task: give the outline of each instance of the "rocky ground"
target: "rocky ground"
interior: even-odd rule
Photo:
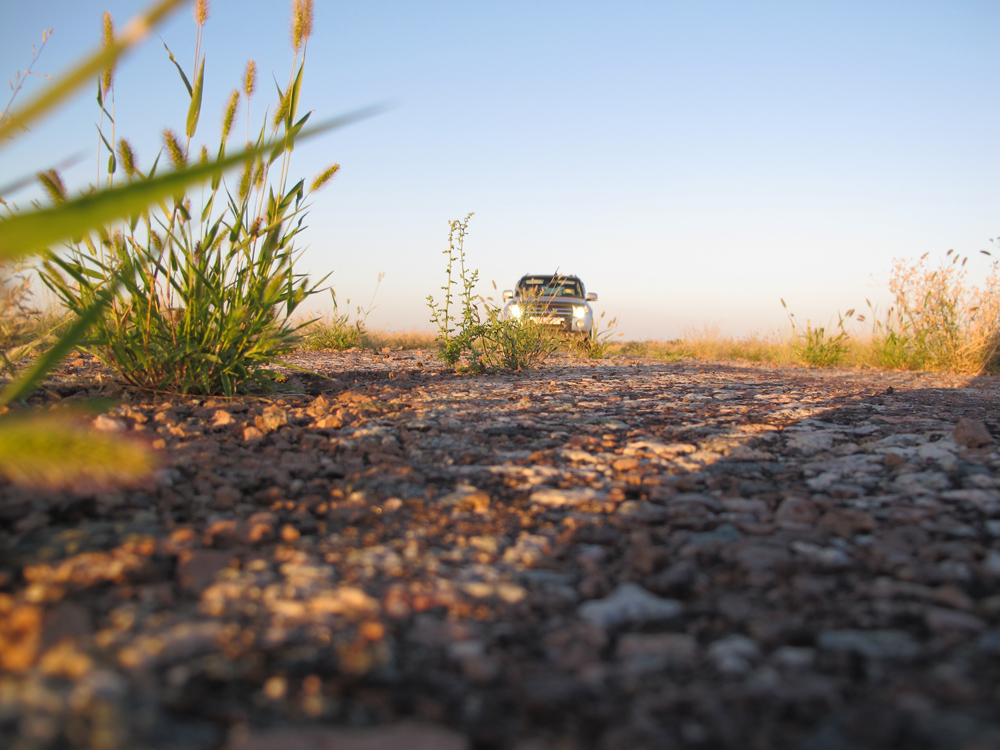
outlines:
[[[50,496],[0,485],[0,746],[7,748],[430,749],[800,748],[804,750],[1000,748],[1000,469],[997,379],[680,361],[554,359],[535,372],[481,377],[455,376],[424,352],[301,354],[294,361],[330,378],[292,374],[288,394],[234,400],[150,397],[121,389],[89,359],[67,364],[39,399],[70,402],[112,395],[120,404],[94,421],[100,429],[129,431],[149,441],[164,459],[156,481],[138,490]]]

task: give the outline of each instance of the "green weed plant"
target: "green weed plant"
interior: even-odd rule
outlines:
[[[796,357],[801,363],[816,367],[830,367],[840,365],[849,349],[850,335],[845,326],[845,318],[849,319],[855,313],[852,308],[844,315],[839,315],[835,330],[824,326],[814,326],[808,320],[804,330],[799,329],[795,322],[794,313],[789,314],[793,337],[792,349]],[[787,309],[784,299],[780,303]]]
[[[535,367],[554,352],[559,344],[558,337],[543,324],[526,315],[518,319],[505,318],[499,305],[490,298],[477,297],[474,292],[479,276],[478,269],[468,268],[464,242],[472,212],[462,220],[449,221],[449,248],[442,253],[447,256],[446,279],[441,289],[444,293],[443,302],[437,303],[431,294],[427,299],[432,321],[438,329],[439,358],[448,365],[474,373],[501,370],[519,371]],[[480,302],[485,310],[481,316],[479,309]],[[451,287],[459,287],[456,295]]]

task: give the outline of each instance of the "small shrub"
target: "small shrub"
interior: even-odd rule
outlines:
[[[306,350],[328,350],[341,351],[365,345],[367,334],[366,323],[368,315],[374,309],[374,300],[384,274],[379,274],[374,294],[367,308],[357,307],[353,323],[347,313],[340,314],[335,292],[330,290],[333,306],[332,314],[309,322],[304,329],[302,337],[302,348]]]
[[[525,315],[517,319],[503,318],[501,308],[487,300],[483,300],[486,307],[487,318],[485,324],[479,327],[480,362],[487,369],[504,369],[517,371],[534,368],[554,352],[560,344],[559,336],[545,325]]]
[[[942,370],[972,374],[997,369],[998,331],[1000,327],[1000,276],[994,260],[982,288],[968,284],[966,272],[968,257],[949,251],[937,267],[929,266],[926,253],[913,263],[898,259],[894,263],[889,283],[894,302],[882,316],[869,301],[872,314],[872,344],[874,364],[885,367]]]
[[[478,373],[497,369],[520,370],[534,368],[555,350],[559,343],[558,338],[543,324],[524,316],[520,319],[503,318],[501,309],[490,300],[473,296],[478,277],[478,270],[467,268],[464,243],[469,221],[474,214],[470,212],[464,219],[450,221],[449,248],[442,253],[448,257],[443,302],[438,304],[431,294],[427,299],[432,321],[438,328],[439,357],[447,364],[460,369],[462,360],[467,371]],[[485,321],[481,318],[478,306],[479,301],[484,305]],[[461,286],[456,299],[452,291],[452,286]]]
[[[845,317],[838,314],[837,330],[834,334],[825,327],[813,327],[810,321],[807,321],[805,331],[799,331],[795,323],[794,314],[789,313],[793,336],[792,349],[797,359],[804,364],[820,367],[829,367],[841,364],[849,348],[850,335],[845,327],[845,318],[850,318],[854,313],[853,309],[847,312]],[[785,301],[781,299],[782,306],[787,308]]]

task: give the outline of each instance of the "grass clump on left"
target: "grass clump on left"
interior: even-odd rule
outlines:
[[[41,277],[66,307],[79,315],[103,295],[110,297],[103,315],[96,320],[88,336],[97,356],[130,383],[149,390],[199,394],[222,393],[228,396],[249,385],[266,385],[272,372],[266,368],[295,348],[302,323],[292,322],[291,315],[319,286],[295,271],[297,235],[302,231],[310,194],[333,176],[339,167],[333,164],[310,183],[290,178],[291,144],[310,116],[297,116],[312,16],[311,3],[296,1],[294,7],[292,70],[275,106],[265,111],[264,123],[257,132],[250,131],[250,109],[257,86],[255,64],[249,61],[240,88],[233,90],[225,106],[218,142],[210,151],[217,159],[225,158],[239,109],[246,110],[246,146],[263,150],[245,159],[238,179],[230,184],[217,174],[195,192],[182,189],[121,221],[105,224],[70,245],[67,255],[50,255],[43,263]],[[197,32],[194,65],[188,73],[166,48],[189,97],[184,133],[164,130],[162,152],[144,172],[130,142],[116,133],[114,115],[116,79],[114,67],[105,68],[98,85],[101,164],[106,160],[106,188],[143,184],[155,178],[164,154],[175,172],[209,160],[209,146],[197,146],[205,72],[205,55],[201,52],[202,33],[208,14],[207,0],[199,0],[194,10]],[[68,199],[57,172],[39,175],[55,204]],[[114,40],[111,16],[105,13],[105,45]]]
[[[152,352],[153,330],[135,311],[145,312],[150,320],[161,311],[170,320],[201,316],[237,301],[226,317],[225,330],[233,336],[262,331],[242,352],[250,357],[216,379],[185,374],[191,390],[206,388],[232,389],[290,342],[283,319],[311,287],[291,271],[291,241],[301,229],[306,191],[304,182],[276,192],[264,188],[269,167],[280,162],[279,186],[287,185],[287,158],[294,142],[370,115],[374,110],[361,111],[303,129],[305,118],[294,120],[303,65],[284,91],[270,130],[262,128],[257,140],[227,155],[224,137],[217,156],[209,156],[205,147],[188,159],[190,143],[199,119],[204,70],[202,56],[193,86],[181,70],[191,95],[184,146],[171,152],[174,169],[140,171],[127,140],[111,146],[102,124],[101,138],[109,154],[107,183],[77,197],[68,195],[56,170],[44,164],[40,170],[54,201],[23,211],[5,199],[31,181],[26,177],[5,185],[0,201],[0,265],[7,267],[39,254],[48,262],[48,278],[77,316],[59,332],[55,341],[0,390],[0,474],[23,485],[53,489],[93,487],[139,480],[154,470],[156,462],[147,447],[120,434],[94,432],[85,412],[66,409],[46,413],[24,408],[26,397],[69,351],[83,344],[90,328],[112,311],[94,338],[108,357],[118,321],[129,320],[142,332],[132,356],[136,362],[114,362],[137,374]],[[102,110],[108,109],[114,65],[123,53],[136,46],[185,0],[159,0],[118,34],[108,25],[104,44],[16,110],[9,104],[0,117],[0,148],[53,112],[83,87],[100,78]],[[295,49],[303,55],[311,18],[310,0],[296,0]],[[185,191],[193,186],[211,183],[210,197],[196,215]],[[233,272],[240,295],[219,294],[219,270]],[[239,190],[219,192],[224,172],[243,168]],[[228,205],[231,224],[211,218],[215,203]],[[60,259],[48,249],[71,241],[71,255]],[[207,14],[207,3],[195,5],[200,29]],[[309,187],[313,190],[336,171],[332,166]],[[162,388],[176,383],[154,377],[147,382]],[[194,330],[181,328],[176,335],[195,340]],[[278,323],[278,330],[259,326],[265,318]],[[208,351],[201,359],[210,363],[221,351]]]

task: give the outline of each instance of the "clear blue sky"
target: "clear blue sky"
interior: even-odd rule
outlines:
[[[330,273],[339,298],[367,303],[380,272],[386,272],[369,324],[392,329],[430,328],[424,299],[442,285],[448,221],[475,210],[465,248],[482,275],[481,293],[510,287],[523,272],[577,272],[628,338],[665,338],[713,323],[732,334],[784,327],[783,296],[799,318],[825,323],[837,311],[886,297],[883,285],[893,258],[992,249],[987,239],[1000,235],[1000,4],[994,0],[730,2],[657,2],[373,0],[352,2],[317,0],[301,105],[324,119],[380,100],[394,102],[391,111],[296,149],[300,174],[309,177],[334,160],[343,171],[315,200],[302,266],[313,274]],[[215,144],[226,93],[238,85],[246,59],[284,82],[290,67],[289,4],[281,0],[214,0],[205,30],[206,91],[199,137]],[[55,75],[99,41],[102,11],[110,9],[119,26],[146,4],[132,0],[0,2],[0,72],[9,77],[26,63],[44,28],[55,28],[37,69]],[[147,167],[155,156],[163,126],[183,130],[187,94],[156,38],[120,65],[117,80],[118,134],[130,137]],[[97,108],[89,88],[71,107],[0,153],[0,174],[19,177],[79,150],[95,153]],[[188,69],[193,64],[194,22],[185,8],[158,32]],[[70,185],[83,186],[97,170],[93,158],[68,174]]]

